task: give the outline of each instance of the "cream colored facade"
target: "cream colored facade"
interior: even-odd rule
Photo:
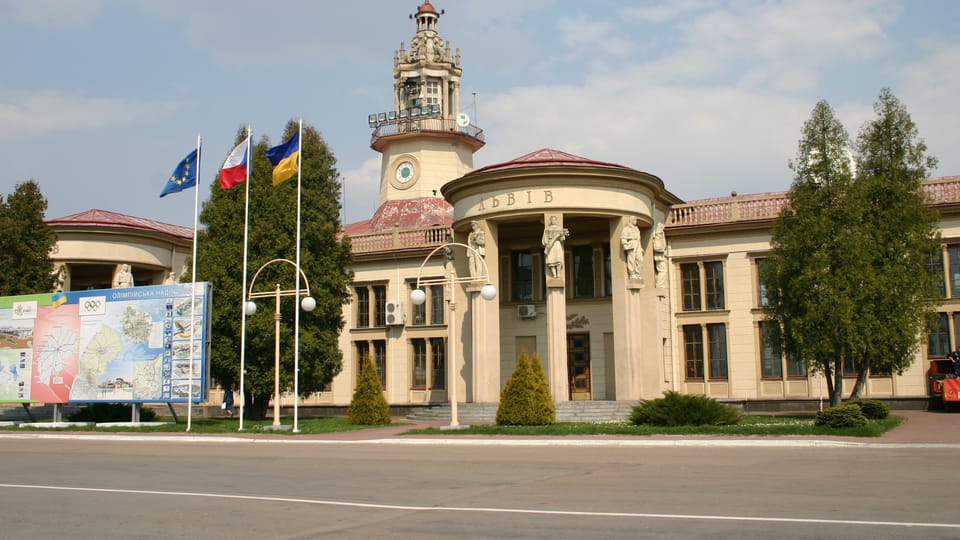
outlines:
[[[383,153],[380,208],[371,220],[345,226],[355,254],[353,298],[342,312],[347,323],[339,342],[344,355],[343,371],[315,402],[346,405],[351,399],[361,357],[369,353],[377,364],[389,403],[401,406],[448,401],[449,361],[455,365],[456,396],[460,402],[496,402],[521,352],[538,353],[546,369],[554,401],[655,399],[668,389],[734,401],[814,400],[827,397],[825,383],[762,342],[758,263],[769,250],[770,227],[786,200],[784,193],[684,202],[672,195],[658,176],[549,149],[472,171],[472,154],[483,146],[483,133],[477,126],[458,124],[460,59],[437,34],[438,13],[428,1],[419,7],[410,50],[403,47],[394,56],[394,113],[375,125],[371,146]],[[483,233],[487,276],[476,282],[427,286],[425,308],[415,308],[409,295],[419,280],[444,281],[451,277],[439,245],[466,244],[474,222]],[[925,187],[943,215],[945,277],[955,261],[957,295],[960,299],[960,245],[954,254],[950,242],[960,243],[960,177],[926,180]],[[925,398],[929,350],[924,339],[913,366],[901,375],[870,376],[866,396],[882,398]],[[543,244],[550,223],[568,232],[563,241],[562,269],[552,278]],[[441,114],[414,121],[405,110],[421,102],[410,101],[432,84]],[[950,347],[956,347],[960,300],[947,300],[943,307]],[[466,249],[452,245],[454,278],[470,276]],[[497,286],[497,299],[487,302],[478,296],[483,281]],[[627,249],[627,239],[639,236],[639,247]],[[637,255],[632,271],[626,263],[630,255]],[[640,234],[624,231],[636,222]]]

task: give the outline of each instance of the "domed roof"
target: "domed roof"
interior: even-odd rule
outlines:
[[[176,225],[161,222],[98,209],[92,209],[87,211],[55,219],[47,220],[47,224],[52,227],[112,227],[133,229],[158,233],[193,241],[193,229]]]
[[[632,170],[628,167],[613,163],[598,161],[574,155],[554,149],[545,148],[527,154],[506,162],[486,166],[475,170],[464,176],[469,176],[483,172],[509,169],[559,165],[572,166],[606,167],[627,170]]]
[[[344,227],[344,232],[349,235],[354,235],[387,231],[397,228],[402,229],[410,229],[425,228],[437,226],[449,226],[453,221],[453,206],[441,197],[421,197],[417,198],[387,201],[382,204],[373,215],[371,219],[349,224]]]

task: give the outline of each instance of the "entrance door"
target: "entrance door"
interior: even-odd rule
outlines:
[[[567,334],[568,365],[570,400],[592,400],[591,387],[589,341],[589,334],[584,333],[580,334]]]

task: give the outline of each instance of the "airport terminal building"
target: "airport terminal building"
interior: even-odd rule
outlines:
[[[784,191],[686,202],[671,193],[668,180],[650,173],[549,148],[518,150],[516,159],[475,169],[472,156],[485,145],[485,134],[463,111],[460,99],[461,57],[437,31],[442,12],[425,0],[413,17],[414,36],[393,53],[392,109],[370,115],[371,147],[382,155],[379,206],[371,218],[342,227],[352,244],[354,280],[340,339],[344,367],[328,389],[306,401],[305,405],[347,405],[352,398],[362,358],[373,357],[389,404],[401,406],[447,403],[452,395],[461,403],[496,403],[520,353],[537,354],[543,362],[554,400],[632,401],[659,397],[668,390],[705,395],[725,401],[774,403],[826,399],[826,383],[764,339],[764,293],[757,270],[769,251],[771,227],[788,198]],[[66,269],[66,287],[105,286],[117,264],[130,263],[138,284],[158,284],[179,271],[189,253],[191,231],[155,223],[127,223],[128,215],[71,216],[50,222],[60,235],[55,261]],[[938,327],[921,337],[915,363],[902,374],[872,373],[865,389],[866,398],[917,399],[928,397],[927,374],[931,362],[957,347],[960,318],[960,176],[924,180],[931,205],[940,213],[944,246],[938,269],[945,280]],[[98,231],[87,226],[99,217],[111,222]],[[81,240],[111,246],[109,250],[76,244]],[[496,288],[496,296],[486,300],[488,283]],[[419,288],[421,304],[411,301],[411,293]],[[851,368],[847,390],[857,375]]]

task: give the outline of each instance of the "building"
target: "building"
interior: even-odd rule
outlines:
[[[349,404],[362,358],[372,355],[390,404],[409,405],[448,402],[452,389],[460,402],[495,403],[521,352],[537,353],[543,361],[555,401],[656,399],[666,390],[703,394],[722,400],[783,402],[826,398],[826,384],[763,339],[763,294],[757,270],[769,248],[771,226],[787,199],[784,192],[687,202],[678,199],[656,175],[547,148],[473,171],[473,154],[484,145],[484,133],[459,111],[460,56],[438,33],[439,12],[426,0],[417,9],[413,39],[394,53],[394,109],[370,116],[371,147],[382,154],[379,208],[370,219],[346,225],[355,257],[352,301],[344,307],[345,328],[340,339],[345,368],[317,403]],[[925,398],[929,359],[945,355],[957,342],[960,271],[959,221],[960,176],[928,180],[923,184],[943,216],[945,276],[950,275],[940,328],[934,331],[909,370],[900,375],[871,375],[865,395],[875,398]],[[469,249],[449,243],[477,246],[480,236],[485,268],[476,268]],[[478,292],[487,281],[499,290],[494,302],[483,301]],[[413,305],[410,292],[426,280],[424,305]]]

